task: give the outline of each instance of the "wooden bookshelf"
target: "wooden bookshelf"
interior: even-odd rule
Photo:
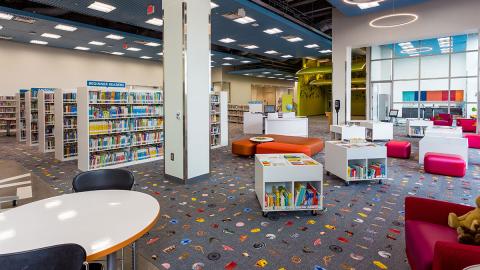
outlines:
[[[228,122],[230,123],[234,123],[243,124],[244,119],[244,112],[248,112],[250,110],[249,109],[248,105],[238,105],[228,104]]]

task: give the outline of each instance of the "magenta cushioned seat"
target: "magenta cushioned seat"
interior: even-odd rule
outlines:
[[[467,138],[468,142],[468,144],[469,148],[473,148],[480,149],[480,134],[466,134],[465,133],[464,138]]]
[[[410,261],[412,269],[419,270],[430,270],[432,267],[434,256],[435,244],[439,241],[457,243],[457,232],[446,225],[441,225],[422,221],[412,220],[407,220],[405,224],[405,237],[409,254],[415,254],[415,260]]]
[[[408,159],[410,158],[411,150],[411,143],[407,141],[395,141],[393,140],[386,143],[387,151],[387,156],[390,157]]]
[[[424,155],[424,167],[425,171],[432,174],[436,174],[457,177],[461,177],[465,176],[466,170],[466,163],[460,155],[446,154],[429,152]]]

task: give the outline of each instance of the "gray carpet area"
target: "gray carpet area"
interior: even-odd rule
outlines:
[[[462,179],[425,174],[418,164],[418,139],[405,138],[405,127],[395,127],[396,139],[412,141],[414,154],[410,160],[389,159],[389,179],[382,184],[366,182],[345,186],[342,181],[333,176],[324,176],[324,189],[326,212],[315,217],[306,212],[285,212],[263,217],[254,190],[254,172],[253,159],[232,156],[229,146],[212,151],[212,177],[187,186],[164,180],[162,162],[155,162],[129,167],[134,173],[138,184],[137,190],[150,194],[159,200],[161,207],[161,218],[153,230],[138,241],[139,253],[161,269],[346,269],[410,269],[406,262],[404,236],[404,197],[409,196],[418,196],[445,200],[473,205],[474,198],[479,195],[480,179],[479,167],[480,159],[478,150],[470,149],[470,166],[466,177]],[[0,142],[0,151],[2,158],[16,160],[60,193],[71,192],[71,178],[78,172],[75,161],[61,163],[54,160],[53,154],[41,154],[34,148],[15,143],[13,138],[1,137]],[[310,118],[310,135],[327,139],[329,135],[325,118]],[[230,139],[242,137],[240,125],[230,125]],[[322,153],[313,158],[323,163],[324,157]]]

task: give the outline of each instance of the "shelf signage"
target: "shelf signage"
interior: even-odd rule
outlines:
[[[34,92],[44,91],[45,92],[54,92],[55,89],[53,88],[32,88],[31,91]]]
[[[87,81],[87,86],[98,87],[105,87],[120,88],[124,88],[126,87],[126,83],[118,82],[114,82],[96,81]]]

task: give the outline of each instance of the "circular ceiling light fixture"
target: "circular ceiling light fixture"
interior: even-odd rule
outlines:
[[[370,21],[369,25],[372,27],[377,28],[391,28],[398,27],[413,23],[414,22],[418,20],[418,15],[411,13],[393,13],[395,14],[391,14],[379,17]]]
[[[385,0],[343,0],[344,3],[352,5],[365,4],[379,3]]]
[[[432,47],[420,47],[418,48],[412,48],[406,49],[399,51],[403,54],[407,54],[414,53],[416,54],[428,52],[433,50]]]

